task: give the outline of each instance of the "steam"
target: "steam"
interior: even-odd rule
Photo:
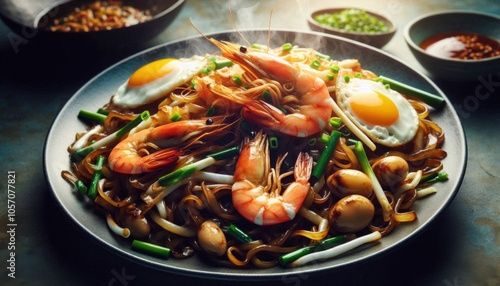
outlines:
[[[226,1],[217,0],[211,1],[209,5],[198,8],[191,18],[192,23],[202,34],[209,35],[219,32],[230,32],[229,41],[243,45],[249,45],[255,43],[267,46],[269,41],[271,48],[278,47],[287,42],[304,47],[320,50],[325,47],[325,41],[320,37],[299,33],[282,33],[276,31],[303,32],[310,32],[307,25],[307,17],[310,11],[306,8],[309,1],[297,0],[253,1],[230,0],[228,5]],[[206,53],[207,45],[211,45],[205,38],[191,39],[189,47],[179,51],[179,57],[190,57],[194,55],[202,55]],[[289,11],[294,11],[293,15],[304,15],[298,19],[290,16]],[[210,49],[210,51],[216,51],[215,47]],[[193,30],[198,34],[193,26]]]

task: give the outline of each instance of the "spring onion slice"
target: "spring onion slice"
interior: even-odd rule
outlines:
[[[282,50],[285,52],[290,52],[292,50],[293,46],[291,43],[286,43],[282,45]]]
[[[340,127],[342,123],[342,119],[339,117],[332,117],[331,119],[330,117],[329,123],[331,126],[336,127]]]
[[[376,231],[375,232],[365,235],[344,243],[335,247],[322,251],[314,252],[305,255],[290,263],[289,266],[294,267],[301,266],[314,261],[323,260],[329,259],[335,257],[353,249],[367,243],[372,242],[379,240],[382,236],[380,232]]]
[[[269,139],[269,145],[270,149],[277,149],[279,147],[278,138],[275,136],[271,136]]]

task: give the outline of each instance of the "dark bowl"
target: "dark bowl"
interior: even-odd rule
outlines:
[[[69,42],[76,44],[89,40],[96,43],[113,45],[127,43],[138,43],[151,40],[167,28],[176,16],[179,9],[186,0],[122,0],[123,5],[129,5],[141,10],[150,10],[152,18],[145,22],[116,29],[84,32],[69,32],[51,31],[47,28],[53,21],[66,15],[83,4],[95,2],[95,0],[26,0],[22,1],[10,0],[0,0],[0,14],[5,23],[16,33],[25,40],[29,40],[34,37],[43,37],[62,44]]]
[[[405,28],[404,33],[405,40],[411,51],[420,64],[430,73],[435,77],[450,80],[475,80],[481,75],[486,75],[500,72],[500,56],[477,60],[464,60],[444,58],[432,55],[427,52],[419,46],[423,40],[431,36],[452,32],[465,33],[474,33],[486,36],[495,39],[500,40],[500,17],[493,15],[478,12],[466,11],[447,11],[428,14],[411,21]]]
[[[315,31],[326,33],[343,37],[361,42],[372,46],[378,48],[385,46],[392,38],[396,32],[397,28],[395,24],[387,18],[379,14],[363,9],[362,10],[384,22],[389,28],[387,32],[374,33],[370,33],[354,32],[338,29],[320,23],[315,20],[315,16],[322,14],[329,13],[334,13],[339,12],[346,9],[352,9],[349,7],[339,7],[337,8],[333,8],[323,9],[312,12],[308,18],[308,22],[311,29]],[[360,8],[352,8],[354,9],[358,9]]]

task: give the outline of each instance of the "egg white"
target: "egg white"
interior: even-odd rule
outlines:
[[[336,99],[339,106],[345,113],[348,118],[352,120],[355,125],[374,142],[386,146],[398,146],[406,143],[413,139],[417,131],[419,123],[418,114],[408,101],[399,92],[386,88],[382,83],[371,80],[356,78],[351,77],[347,83],[342,73],[338,78],[336,88]],[[396,122],[388,126],[382,126],[370,124],[357,117],[350,105],[350,98],[359,93],[371,93],[376,94],[375,92],[381,93],[394,102],[399,112]],[[382,113],[380,116],[384,116]]]
[[[163,96],[172,91],[179,86],[184,84],[196,75],[206,64],[206,62],[203,57],[198,56],[194,56],[190,58],[182,58],[168,63],[168,65],[173,65],[176,67],[170,73],[160,78],[141,86],[128,87],[128,81],[122,84],[117,90],[112,99],[112,103],[118,106],[126,108],[135,108],[139,106],[153,102],[162,98]]]

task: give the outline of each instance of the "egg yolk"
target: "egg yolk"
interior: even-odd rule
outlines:
[[[364,91],[356,94],[350,98],[350,106],[356,117],[368,124],[382,126],[389,126],[395,123],[399,116],[399,112],[395,103],[387,96],[377,91],[372,91],[368,92]]]
[[[168,58],[166,59],[162,59],[154,61],[143,66],[134,72],[130,77],[127,85],[130,87],[135,87],[142,86],[165,76],[175,69],[177,65],[175,64],[169,64],[173,62],[177,62],[177,60],[172,58]]]

